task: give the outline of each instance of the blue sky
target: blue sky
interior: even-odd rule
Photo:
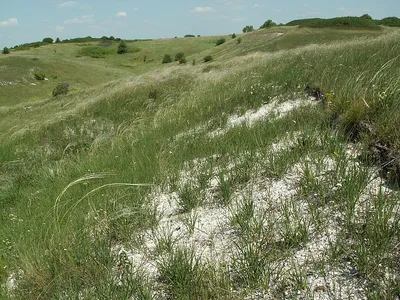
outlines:
[[[144,38],[159,38],[181,36],[187,34],[214,35],[238,32],[246,25],[253,25],[256,29],[266,20],[271,19],[277,23],[285,23],[294,19],[318,17],[325,18],[339,16],[370,14],[374,18],[380,19],[389,16],[400,17],[400,0],[303,0],[154,0],[0,0],[0,48],[6,46],[10,47],[21,43],[37,41],[47,37],[66,39],[70,38],[87,36],[98,37],[111,35],[127,39]]]

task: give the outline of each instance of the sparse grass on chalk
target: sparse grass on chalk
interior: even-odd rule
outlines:
[[[59,98],[8,104],[0,109],[0,240],[0,294],[3,298],[22,299],[102,298],[106,299],[151,298],[202,299],[284,298],[373,299],[395,299],[400,293],[399,211],[400,199],[395,180],[395,165],[384,175],[379,155],[370,149],[376,141],[383,141],[395,154],[400,149],[398,128],[400,83],[399,32],[395,30],[353,33],[364,38],[350,39],[352,32],[317,30],[330,41],[312,39],[302,45],[294,34],[303,32],[290,27],[285,34],[272,39],[277,49],[261,48],[257,41],[260,35],[276,30],[245,34],[241,45],[229,39],[222,45],[207,49],[212,38],[186,41],[185,54],[199,62],[209,53],[215,58],[208,72],[204,72],[205,64],[162,66],[160,62],[167,49],[178,49],[183,41],[167,40],[142,42],[136,47],[153,50],[160,55],[154,70],[108,82],[96,79],[98,86],[80,90]],[[126,67],[117,66],[125,57],[110,57],[108,62],[84,57],[80,67],[93,62],[93,70],[110,67],[126,77]],[[310,101],[304,93],[305,83],[323,89],[327,102]],[[36,49],[39,61],[46,61],[53,47]],[[79,45],[66,45],[64,56],[75,54]],[[10,57],[25,59],[22,52]],[[199,43],[190,53],[190,43]],[[291,36],[294,48],[289,47]]]

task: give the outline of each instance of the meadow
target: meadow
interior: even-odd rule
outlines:
[[[217,36],[128,42],[129,53],[116,55],[117,43],[107,46],[107,51],[94,50],[98,43],[55,44],[0,56],[0,82],[15,82],[0,87],[0,260],[0,297],[8,299],[396,299],[400,294],[400,193],[400,135],[400,31],[392,27],[378,30],[301,28],[285,26],[245,33],[216,47]],[[51,97],[51,91],[59,81],[68,81],[72,88],[68,95]],[[161,64],[164,54],[173,56],[178,52],[186,53],[187,63]],[[307,84],[324,92],[324,99],[317,99],[303,90]],[[38,70],[49,76],[47,81],[34,81],[32,74]],[[208,55],[214,59],[204,62]]]

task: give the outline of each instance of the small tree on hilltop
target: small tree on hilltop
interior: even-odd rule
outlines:
[[[236,38],[236,34],[234,32],[231,36],[232,39],[235,39]]]
[[[242,30],[244,34],[245,33],[249,32],[254,31],[254,29],[252,25],[248,26],[250,25],[245,26]]]
[[[9,54],[10,52],[10,50],[6,47],[5,46],[2,52],[4,54]]]
[[[61,43],[60,39],[58,38],[60,37],[57,37],[55,43]]]
[[[46,43],[52,44],[53,43],[53,39],[49,37],[47,37],[43,39],[43,42]]]
[[[117,53],[119,54],[123,54],[128,52],[128,50],[127,45],[125,41],[121,40],[119,46],[118,45],[118,49]]]
[[[260,26],[260,29],[269,28],[275,26],[276,26],[276,22],[275,24],[272,20],[267,20],[267,22],[266,20],[262,26]]]

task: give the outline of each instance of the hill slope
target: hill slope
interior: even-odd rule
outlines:
[[[240,45],[234,40],[189,56],[197,64],[163,66],[139,75],[123,78],[65,96],[5,107],[0,110],[0,192],[1,220],[0,277],[3,296],[16,299],[83,298],[123,299],[127,298],[228,299],[291,298],[295,297],[332,299],[395,298],[400,294],[399,210],[398,176],[399,127],[400,63],[400,31],[386,30],[377,34],[334,31],[274,28],[243,35]],[[306,83],[325,92],[325,99],[316,99],[303,91]],[[215,57],[212,63],[199,63],[206,54]]]

